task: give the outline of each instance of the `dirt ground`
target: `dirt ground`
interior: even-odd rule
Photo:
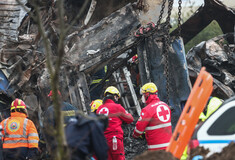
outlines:
[[[206,157],[206,156],[209,151],[210,150],[207,150],[202,147],[198,147],[192,150],[190,156],[190,160],[195,156],[197,155],[201,155],[203,156],[205,160],[235,160],[235,154],[234,156],[235,150],[235,143],[233,142],[231,142],[228,146],[223,149],[222,152],[218,153],[215,153],[208,157]]]
[[[235,143],[233,142],[232,142],[226,147],[225,147],[221,153],[216,153],[205,159],[208,160],[235,160]]]

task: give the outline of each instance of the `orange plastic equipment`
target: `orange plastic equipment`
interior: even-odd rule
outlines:
[[[170,143],[166,150],[167,151],[172,153],[176,158],[180,159],[182,155],[184,150],[190,139],[197,123],[199,118],[200,113],[202,112],[212,92],[213,88],[213,78],[209,73],[205,71],[205,67],[202,67],[202,68],[194,85],[186,103],[182,113],[179,119],[174,132],[171,138]]]

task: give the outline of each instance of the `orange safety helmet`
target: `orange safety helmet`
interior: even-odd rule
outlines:
[[[16,98],[18,99],[16,99],[11,103],[11,107],[10,110],[12,111],[14,109],[19,109],[17,108],[26,109],[26,106],[23,100]]]

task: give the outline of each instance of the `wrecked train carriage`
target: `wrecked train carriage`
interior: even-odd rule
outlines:
[[[164,40],[164,35],[169,33],[162,32],[152,34],[152,36],[138,39],[132,36],[140,24],[136,11],[131,3],[105,18],[93,26],[80,32],[75,32],[68,36],[65,56],[60,75],[60,87],[63,97],[74,105],[78,107],[86,112],[90,100],[88,87],[90,74],[107,64],[116,61],[116,57],[132,47],[137,47],[140,60],[139,69],[140,67],[141,83],[151,81],[155,82],[159,87],[159,95],[161,99],[167,102],[169,100],[170,105],[175,108],[174,113],[173,124],[177,124],[176,123],[181,111],[181,107],[187,99],[191,85],[189,80],[185,56],[182,50],[183,44],[180,39],[173,41],[169,54],[169,59],[166,59],[163,53],[162,48]],[[44,110],[48,106],[47,95],[50,89],[49,84],[49,75],[44,65],[45,57],[43,48],[39,40],[40,37],[35,34],[25,34],[19,42],[7,44],[1,51],[4,62],[7,77],[10,83],[9,88],[13,88],[14,93],[11,98],[19,96],[26,100],[26,103],[36,107],[32,110],[37,111]],[[43,11],[42,17],[44,20],[49,32],[55,30],[56,22],[51,19],[51,12]],[[29,32],[33,28],[35,28],[35,24],[29,24],[30,20],[23,24],[30,27]],[[9,51],[13,52],[19,58],[10,60],[10,56]],[[169,72],[165,72],[165,66],[167,60],[170,67]],[[122,61],[125,61],[136,53],[131,53]],[[121,65],[119,64],[111,70],[114,71]],[[170,81],[168,89],[166,86],[167,81]],[[90,54],[90,50],[98,52]],[[55,38],[52,33],[51,41]],[[179,71],[176,75],[175,68]],[[170,96],[169,94],[166,90],[170,90]],[[104,43],[106,39],[109,43]],[[158,51],[156,56],[156,50]]]
[[[110,62],[128,49],[140,43],[142,39],[137,39],[133,37],[133,33],[140,24],[136,13],[131,4],[129,4],[93,26],[75,35],[72,39],[68,39],[67,52],[63,62],[60,83],[60,87],[62,91],[62,94],[65,93],[64,97],[76,106],[80,107],[83,106],[87,107],[89,103],[89,93],[87,88],[86,75]],[[31,35],[29,39],[27,39],[27,35],[22,36],[22,40],[19,42],[9,44],[4,46],[2,50],[3,56],[6,60],[5,62],[12,62],[10,70],[9,71],[9,66],[5,66],[8,71],[7,77],[10,83],[9,87],[13,88],[15,93],[12,98],[16,96],[20,96],[24,99],[33,96],[35,101],[30,101],[30,105],[45,109],[44,106],[48,106],[46,99],[46,96],[49,91],[49,77],[44,64],[45,59],[42,47],[37,35],[27,34]],[[51,25],[46,20],[52,20],[47,18],[44,11],[41,17],[45,19],[45,23],[49,29],[53,30],[53,20]],[[100,50],[94,55],[87,54],[89,50]],[[16,48],[12,50],[16,56],[12,57],[9,54],[10,48]],[[104,43],[104,40],[108,41],[109,43]],[[162,91],[160,94],[165,94],[163,90]],[[34,42],[30,38],[34,38]],[[11,59],[12,58],[12,61],[7,61]]]

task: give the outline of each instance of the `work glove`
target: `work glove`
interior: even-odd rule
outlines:
[[[145,139],[145,132],[143,132],[143,134],[138,137],[141,139]]]

